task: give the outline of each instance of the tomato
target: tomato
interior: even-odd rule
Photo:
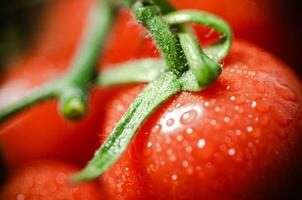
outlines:
[[[4,147],[6,161],[11,169],[17,167],[23,162],[40,158],[51,158],[69,161],[79,164],[85,163],[96,147],[96,139],[99,132],[97,128],[103,119],[104,97],[109,98],[101,91],[95,90],[91,96],[90,112],[86,118],[78,123],[67,122],[57,112],[56,101],[48,101],[21,113],[4,124],[0,128],[0,140]],[[14,100],[19,99],[30,92],[33,88],[50,79],[54,78],[63,73],[69,64],[81,35],[87,12],[92,0],[86,0],[80,1],[72,0],[66,1],[55,1],[42,18],[44,18],[39,34],[33,43],[32,49],[9,69],[2,80],[0,94],[0,102],[1,108]],[[120,15],[117,24],[114,28],[114,32],[110,39],[102,64],[116,63],[149,55],[150,47],[141,41],[145,33],[143,28],[138,26],[128,11],[123,10]],[[232,24],[237,35],[241,37],[246,36],[250,39],[256,41],[252,38],[265,38],[262,33],[252,34],[257,30],[262,30],[262,26],[271,27],[262,21],[263,8],[255,6],[251,8],[248,3],[242,8],[242,17],[227,17],[235,12],[222,13],[227,9],[215,7],[216,5],[225,7],[225,3],[212,3],[213,8],[205,10],[212,10],[224,17]],[[206,8],[200,0],[197,5],[195,1],[173,1],[178,8]],[[240,1],[233,5],[238,5],[235,10],[240,10]],[[270,37],[262,41],[271,41]],[[249,17],[254,16],[252,23]],[[246,25],[246,20],[249,20],[249,26]],[[263,32],[273,32],[267,29]],[[152,56],[159,56],[157,52]],[[243,24],[246,28],[240,28]],[[275,39],[272,43],[277,44]],[[141,49],[147,48],[146,52]]]
[[[24,165],[24,167],[18,171],[14,173],[5,186],[0,197],[5,200],[28,199],[46,199],[57,200],[61,199],[76,200],[82,199],[89,200],[100,200],[101,196],[95,183],[89,183],[73,186],[68,183],[68,178],[71,174],[76,172],[78,169],[72,165],[55,161],[46,160],[44,161],[36,161],[32,163]]]
[[[63,160],[83,165],[91,156],[97,146],[97,139],[98,135],[97,126],[101,120],[99,114],[102,110],[103,91],[97,90],[93,90],[89,103],[90,107],[87,117],[79,122],[69,122],[60,115],[57,110],[57,102],[52,100],[36,105],[5,122],[0,127],[0,143],[3,149],[6,162],[10,170],[20,166],[23,162],[41,158],[50,158]],[[81,30],[85,20],[87,12],[82,12],[88,9],[91,1],[57,1],[57,3],[52,3],[45,14],[45,27],[37,37],[33,45],[32,49],[12,64],[2,78],[0,92],[0,107],[3,107],[10,103],[20,99],[45,82],[58,77],[63,74],[70,64],[70,60],[81,34]]]
[[[222,75],[215,83],[204,91],[195,93],[183,92],[173,97],[163,105],[144,123],[131,145],[121,158],[104,174],[100,180],[103,190],[110,199],[196,199],[217,200],[242,199],[247,200],[254,199],[291,199],[295,193],[291,191],[295,187],[294,180],[301,177],[300,169],[301,165],[302,115],[302,84],[289,68],[270,54],[250,44],[236,41],[228,57],[224,62]],[[143,89],[143,85],[121,87],[115,94],[106,108],[105,121],[101,128],[103,133],[101,142],[107,137],[135,97]]]

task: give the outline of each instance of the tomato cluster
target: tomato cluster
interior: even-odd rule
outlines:
[[[301,160],[302,140],[302,83],[287,65],[262,49],[243,41],[236,40],[228,56],[223,63],[223,73],[214,84],[202,92],[182,92],[168,100],[144,123],[131,145],[123,155],[97,182],[71,187],[66,182],[66,176],[76,171],[76,166],[82,167],[92,156],[97,147],[106,139],[131,103],[143,88],[143,84],[93,89],[89,103],[90,107],[87,116],[79,122],[68,122],[58,113],[55,100],[50,100],[30,108],[0,125],[0,142],[9,174],[9,178],[0,197],[4,199],[125,199],[201,199],[210,200],[293,199],[299,189]],[[43,16],[44,24],[31,50],[24,55],[10,67],[1,81],[0,96],[0,106],[3,107],[27,94],[42,83],[60,75],[65,71],[69,64],[81,35],[91,0],[70,0],[53,2]],[[236,37],[252,41],[287,58],[288,43],[279,43],[280,38],[286,38],[286,33],[277,31],[273,22],[275,17],[269,8],[271,1],[233,1],[231,7],[229,1],[215,1],[171,0],[179,8],[191,8],[207,10],[222,16],[230,23],[234,30]],[[158,57],[159,54],[151,39],[145,38],[145,29],[136,23],[131,14],[126,10],[122,10],[119,15],[104,56],[99,65],[100,66],[143,57]],[[211,31],[196,27],[197,33],[201,41],[207,40]]]

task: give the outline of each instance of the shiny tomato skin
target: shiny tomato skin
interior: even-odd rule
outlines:
[[[228,200],[289,199],[295,194],[291,192],[296,177],[301,177],[299,170],[301,166],[302,114],[302,87],[301,83],[288,67],[268,53],[250,44],[243,42],[235,42],[231,52],[224,62],[222,75],[215,83],[204,91],[195,93],[183,92],[173,97],[163,105],[146,121],[137,134],[133,142],[118,162],[104,174],[100,180],[102,187],[109,199],[125,199],[129,200],[144,199],[183,199]],[[105,119],[101,132],[106,133],[102,137],[101,142],[109,134],[138,93],[143,89],[143,85],[123,87],[116,91],[106,109]]]
[[[0,192],[0,199],[11,200],[18,200],[22,199],[39,200],[45,199],[54,200],[61,200],[65,199],[72,200],[102,200],[101,195],[96,184],[92,182],[83,184],[75,185],[72,186],[68,181],[68,177],[74,173],[79,170],[78,167],[68,164],[61,162],[49,160],[41,160],[23,165],[23,168],[13,173],[9,179],[7,183]]]

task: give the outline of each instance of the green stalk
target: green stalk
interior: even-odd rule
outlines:
[[[141,60],[127,62],[119,64],[112,66],[108,66],[106,70],[101,71],[97,78],[96,85],[103,87],[106,86],[134,83],[148,83],[153,81],[161,74],[165,72],[167,68],[163,60],[159,59],[143,59]],[[25,109],[39,102],[44,101],[50,98],[57,98],[60,93],[60,89],[62,86],[61,80],[56,80],[34,91],[29,95],[18,102],[2,109],[0,113],[0,123],[4,121]]]
[[[0,122],[2,122],[8,118],[32,105],[44,100],[51,98],[58,98],[61,112],[67,119],[77,119],[83,116],[87,109],[87,100],[91,84],[95,77],[95,68],[106,42],[111,26],[116,14],[116,7],[108,0],[98,1],[92,6],[83,38],[79,45],[78,49],[71,64],[69,72],[59,80],[52,81],[34,92],[29,96],[16,103],[5,108],[0,113]]]
[[[97,152],[94,157],[83,170],[72,178],[72,182],[78,182],[90,180],[96,178],[108,169],[123,153],[134,137],[136,132],[145,121],[155,110],[159,106],[173,95],[184,89],[192,91],[200,90],[212,83],[216,80],[221,71],[218,61],[227,55],[231,39],[231,34],[225,36],[228,37],[219,42],[219,48],[215,49],[222,52],[212,52],[211,57],[217,59],[217,61],[212,59],[204,53],[199,46],[198,41],[189,33],[182,29],[184,32],[178,34],[180,41],[173,32],[169,29],[155,6],[149,4],[145,5],[138,3],[133,9],[136,16],[141,23],[145,25],[155,41],[166,61],[167,67],[167,71],[157,79],[149,84],[136,99],[122,118],[108,138]],[[165,18],[169,24],[178,24],[183,18],[179,17],[182,13],[175,12]],[[193,22],[199,22],[216,27],[216,20],[212,23],[205,23],[206,20],[193,18]],[[201,17],[192,11],[192,13],[188,12],[187,16]],[[204,14],[203,17],[211,19],[208,15]],[[219,26],[218,25],[218,30],[226,31]],[[189,69],[187,68],[187,64],[185,58],[187,58]],[[184,49],[179,49],[179,44]]]
[[[108,67],[110,69],[103,70],[97,79],[97,85],[102,86],[108,86],[124,84],[135,83],[146,83],[154,81],[158,76],[166,70],[166,66],[164,61],[160,59],[141,59],[143,60],[132,61]]]
[[[95,67],[98,61],[101,54],[101,50],[104,48],[115,14],[115,7],[109,1],[105,0],[103,1],[99,1],[94,5],[92,6],[89,18],[87,24],[86,31],[84,34],[83,39],[79,46],[78,50],[71,65],[71,69],[63,86],[59,96],[61,112],[62,112],[64,116],[70,119],[76,119],[82,117],[85,113],[87,109],[87,102],[90,85],[90,83],[94,76],[95,72]]]
[[[153,5],[149,5],[145,6],[140,1],[133,6],[133,11],[138,21],[144,25],[153,38],[157,46],[161,52],[162,56],[166,62],[168,69],[174,73],[179,76],[188,69],[187,62],[183,51],[180,43],[176,35],[171,31],[169,26],[167,22],[163,20],[163,19],[159,11],[158,7]]]
[[[83,171],[72,178],[72,182],[78,182],[93,179],[97,177],[111,166],[121,155],[125,150],[135,135],[135,134],[139,128],[150,115],[164,102],[170,97],[175,94],[181,90],[181,85],[178,76],[171,72],[167,72],[162,74],[158,79],[148,85],[132,104],[126,113],[119,122],[109,137],[97,152],[94,157]]]
[[[164,16],[165,21],[171,25],[175,25],[187,23],[195,23],[213,28],[222,34],[221,37],[220,41],[213,45],[212,45],[204,50],[205,54],[212,59],[217,62],[219,62],[225,58],[228,53],[230,49],[232,44],[233,34],[231,29],[229,25],[223,20],[215,15],[197,10],[185,10],[181,11],[176,11],[168,14]]]
[[[183,82],[183,88],[188,91],[199,91],[211,84],[217,79],[221,72],[221,68],[219,64],[220,61],[225,58],[230,49],[232,42],[232,31],[229,26],[225,21],[214,15],[204,12],[193,10],[186,10],[182,11],[176,11],[168,14],[163,17],[170,25],[178,25],[186,23],[196,23],[214,28],[216,30],[221,33],[221,39],[217,42],[207,48],[203,51],[200,46],[198,41],[192,33],[183,29],[183,32],[178,34],[179,39],[183,50],[186,56],[190,69],[182,78]]]
[[[57,95],[57,86],[55,83],[51,83],[51,84],[46,85],[35,91],[32,94],[18,102],[5,108],[1,110],[0,115],[0,123],[3,122],[14,115],[31,106],[32,105],[50,98],[55,98]]]

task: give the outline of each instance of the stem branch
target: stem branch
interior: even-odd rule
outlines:
[[[78,182],[93,179],[97,177],[109,168],[122,154],[128,146],[135,134],[139,128],[144,122],[158,107],[170,97],[181,90],[181,85],[177,75],[171,72],[167,72],[162,74],[158,79],[148,85],[132,104],[108,138],[97,152],[94,157],[89,163],[83,171],[76,175],[72,178],[72,182]]]
[[[83,36],[83,39],[79,46],[77,53],[76,53],[71,65],[71,69],[63,86],[59,96],[61,112],[62,112],[64,116],[70,119],[76,119],[82,117],[85,113],[87,109],[87,100],[91,82],[94,77],[95,73],[95,67],[98,61],[101,54],[101,50],[104,48],[108,34],[111,29],[112,22],[114,18],[115,14],[115,6],[107,0],[102,1],[98,1],[95,5],[92,6],[89,18],[88,19],[86,30]]]
[[[188,69],[187,62],[179,41],[177,37],[170,29],[169,25],[163,19],[159,11],[157,6],[151,5],[143,5],[140,1],[134,5],[133,10],[138,21],[144,25],[152,36],[162,55],[162,56],[166,62],[168,69],[174,73],[179,76]]]

